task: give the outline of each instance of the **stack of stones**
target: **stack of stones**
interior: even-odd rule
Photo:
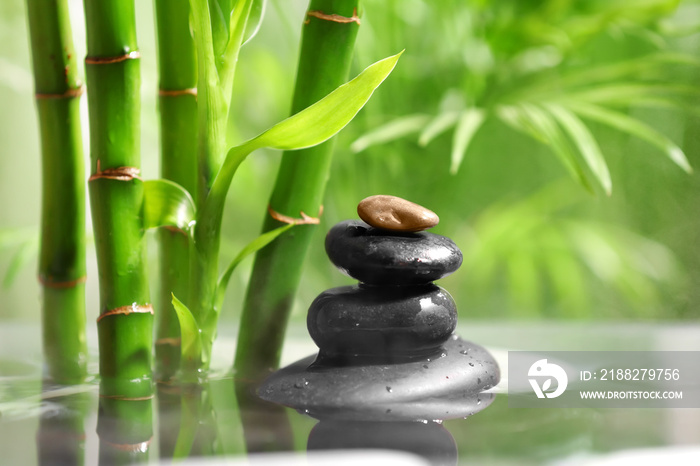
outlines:
[[[307,321],[308,332],[320,349],[319,353],[300,360],[272,374],[258,389],[258,395],[265,400],[297,409],[319,419],[350,421],[405,421],[461,418],[473,414],[489,405],[496,395],[484,392],[498,383],[500,372],[495,359],[482,347],[453,334],[457,321],[456,305],[448,292],[432,283],[458,269],[462,261],[461,252],[449,238],[423,231],[437,224],[438,218],[434,213],[420,206],[392,196],[373,196],[362,201],[357,208],[362,221],[354,220],[344,221],[334,226],[326,236],[326,251],[332,262],[343,272],[359,281],[357,285],[334,288],[321,293],[310,306]]]
[[[310,307],[307,322],[309,333],[320,350],[315,364],[336,366],[349,364],[382,363],[399,363],[428,357],[441,351],[442,346],[452,335],[457,323],[456,305],[449,293],[431,282],[449,275],[458,269],[462,261],[461,251],[449,238],[423,231],[436,225],[439,220],[436,214],[426,208],[397,197],[379,195],[367,198],[358,205],[358,214],[363,221],[351,220],[341,222],[330,230],[326,238],[326,251],[333,264],[344,273],[359,281],[359,285],[330,289],[319,295]]]

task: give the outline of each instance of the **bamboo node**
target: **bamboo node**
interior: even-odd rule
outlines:
[[[160,227],[172,233],[177,234],[181,234],[187,237],[188,237],[188,232],[183,229],[175,226],[169,225],[164,225]]]
[[[181,338],[177,337],[163,337],[165,338],[160,338],[155,341],[155,345],[163,345],[176,346],[176,347],[181,345]]]
[[[100,160],[97,160],[97,170],[87,181],[91,181],[102,178],[103,179],[108,179],[124,181],[131,181],[135,179],[142,180],[139,176],[140,172],[140,169],[136,167],[129,167],[125,166],[123,167],[109,168],[101,171]]]
[[[53,279],[49,276],[41,274],[37,277],[41,285],[48,288],[58,289],[62,289],[73,288],[80,284],[85,283],[88,277],[83,276],[73,280],[65,281],[58,281]]]
[[[272,218],[280,222],[295,225],[304,225],[311,224],[316,225],[320,223],[320,218],[323,212],[323,205],[320,206],[319,213],[319,217],[313,217],[309,216],[301,210],[300,212],[301,218],[295,218],[288,216],[282,214],[272,209],[271,205],[268,205],[268,212]]]
[[[141,55],[139,51],[132,51],[126,54],[118,56],[106,57],[91,57],[89,56],[85,58],[85,63],[91,65],[99,65],[112,64],[121,62],[132,59],[140,59]]]
[[[353,11],[353,17],[347,17],[336,14],[326,14],[319,10],[313,10],[307,12],[307,16],[317,18],[323,20],[335,22],[340,23],[350,23],[354,22],[359,25],[361,24],[360,19],[357,15],[357,10],[356,7]],[[304,22],[308,25],[308,20]]]
[[[121,451],[135,453],[139,452],[144,453],[147,451],[153,438],[151,438],[146,441],[133,444],[119,444],[111,442],[105,440],[101,440],[101,442],[107,445],[116,450]]]
[[[173,90],[165,89],[159,89],[159,96],[169,97],[173,97],[185,95],[190,95],[197,96],[197,88],[188,88],[184,89],[177,89]]]
[[[75,98],[79,97],[83,95],[85,91],[85,86],[81,85],[75,88],[68,88],[65,92],[61,93],[47,93],[35,92],[35,98],[39,100],[52,99],[68,99]]]
[[[147,396],[139,397],[131,397],[120,395],[104,395],[100,394],[99,396],[100,398],[116,400],[121,401],[146,401],[150,400],[154,398],[153,394]]]
[[[132,313],[149,313],[152,315],[155,313],[151,304],[140,305],[136,303],[132,303],[131,305],[123,306],[103,312],[97,319],[98,324],[103,318],[114,315],[128,315]]]

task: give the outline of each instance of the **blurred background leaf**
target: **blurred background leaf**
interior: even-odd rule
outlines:
[[[700,179],[686,171],[700,167],[700,109],[700,2],[693,0],[365,0],[352,75],[371,63],[405,48],[400,64],[354,121],[339,136],[322,221],[303,276],[292,319],[303,326],[308,305],[325,288],[352,283],[330,265],[323,248],[324,233],[337,221],[356,217],[356,203],[366,196],[383,193],[404,197],[436,211],[442,220],[434,232],[452,237],[465,253],[464,266],[441,283],[456,299],[461,319],[694,319],[700,314],[700,277]],[[0,119],[0,228],[37,228],[39,213],[37,132],[30,84],[22,84],[30,69],[22,0],[7,0],[0,7],[0,68],[0,99],[5,109]],[[258,34],[241,51],[229,127],[231,144],[243,142],[289,114],[305,0],[270,0]],[[259,231],[280,158],[276,151],[265,151],[242,164],[231,187],[225,213],[221,263],[223,268]],[[155,57],[150,4],[137,2],[143,76],[143,154],[157,154]],[[29,266],[9,290],[0,290],[0,319],[38,319],[38,301],[26,301],[39,290]],[[237,321],[250,265],[245,260],[232,278],[221,315],[223,320]],[[70,0],[77,45],[82,42],[81,1]],[[156,156],[144,160],[144,178],[157,178]],[[0,273],[6,272],[13,254],[0,251]],[[96,287],[89,277],[88,298],[96,302]],[[97,276],[92,263],[88,276]]]

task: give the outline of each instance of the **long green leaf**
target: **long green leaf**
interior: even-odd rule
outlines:
[[[201,333],[200,329],[194,317],[188,307],[181,302],[172,293],[172,303],[177,315],[181,331],[181,357],[184,364],[191,365],[195,367],[200,367],[199,362],[203,356],[202,348]]]
[[[439,114],[429,123],[421,133],[419,137],[418,144],[421,146],[425,146],[431,142],[435,138],[456,124],[460,117],[460,112],[454,111]]]
[[[282,121],[258,136],[254,140],[258,147],[269,147],[284,150],[295,150],[313,146],[322,143],[337,133],[347,125],[367,102],[375,90],[386,78],[394,68],[403,51],[399,53],[372,64],[355,78],[335,90],[319,101],[296,114]]]
[[[9,288],[22,270],[37,257],[39,249],[40,241],[38,235],[33,235],[28,238],[24,238],[16,252],[13,256],[11,260],[3,280],[3,288]]]
[[[418,115],[410,115],[398,118],[371,131],[365,134],[351,144],[351,151],[358,153],[371,146],[386,143],[400,138],[409,134],[417,132],[423,128],[430,120],[429,115],[416,114]]]
[[[450,173],[456,174],[461,164],[470,143],[474,135],[478,130],[486,117],[484,111],[478,108],[473,107],[463,111],[459,118],[454,135],[451,156],[451,162]]]
[[[213,185],[200,216],[200,221],[206,222],[203,228],[213,230],[220,222],[225,198],[234,175],[241,162],[254,150],[264,147],[286,150],[295,150],[317,145],[329,139],[345,127],[363,107],[376,89],[393,70],[402,52],[374,63],[352,80],[336,89],[321,100],[292,116],[275,125],[258,136],[240,145],[230,149]]]
[[[295,224],[288,224],[265,233],[259,236],[244,247],[233,260],[219,280],[217,290],[215,305],[215,310],[220,310],[222,307],[227,287],[233,272],[243,259],[265,247],[281,234],[293,227]]]
[[[242,45],[247,44],[259,32],[262,21],[265,15],[267,2],[266,0],[254,0],[252,5],[247,24]]]
[[[25,242],[29,236],[36,236],[38,239],[38,232],[36,229],[26,228],[4,228],[0,230],[0,251],[13,248],[14,247]]]
[[[612,180],[605,160],[598,144],[595,138],[587,127],[577,116],[567,109],[562,106],[549,103],[546,107],[569,135],[580,152],[592,172],[607,194],[610,195],[612,191]]]
[[[675,96],[680,99],[700,96],[700,90],[694,87],[681,85],[674,85],[651,83],[617,82],[613,84],[599,85],[584,90],[568,93],[567,98],[584,101],[589,103],[606,104],[612,103],[633,105],[637,99],[656,96]]]
[[[151,180],[144,182],[144,200],[142,210],[144,228],[154,228],[164,226],[172,226],[185,230],[191,227],[196,215],[196,207],[190,194],[177,183],[167,180]]]
[[[508,112],[504,112],[505,109],[499,109],[499,116],[514,127],[532,136],[550,146],[572,177],[588,190],[593,191],[568,142],[551,116],[540,108],[530,104],[523,104],[517,107],[508,107]]]
[[[676,164],[688,173],[692,173],[692,169],[682,149],[671,140],[648,125],[638,120],[621,113],[613,111],[597,106],[580,102],[571,102],[566,104],[571,110],[583,117],[594,120],[644,140],[656,146],[660,149]]]
[[[228,41],[224,54],[223,66],[219,72],[222,85],[229,100],[234,78],[236,65],[238,61],[239,51],[243,44],[246,33],[248,19],[252,8],[256,0],[238,0],[230,17],[230,25]]]

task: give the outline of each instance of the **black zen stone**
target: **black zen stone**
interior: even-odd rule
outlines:
[[[444,345],[443,352],[436,356],[398,364],[372,364],[316,368],[312,364],[315,356],[309,356],[272,374],[258,389],[258,395],[264,400],[290,407],[306,413],[318,419],[381,421],[453,419],[466,417],[487,407],[496,398],[494,393],[484,391],[496,385],[500,378],[500,371],[494,358],[482,347],[453,335]]]
[[[457,321],[456,305],[447,291],[433,284],[410,287],[378,287],[365,285],[334,288],[321,293],[310,306],[307,318],[307,326],[311,337],[321,350],[319,362],[334,358],[335,362],[352,363],[351,358],[338,356],[358,356],[385,362],[394,362],[439,352],[442,345],[454,331]]]
[[[462,262],[462,253],[453,241],[446,237],[423,231],[412,233],[400,233],[374,228],[361,221],[349,220],[336,224],[327,234],[325,244],[327,254],[335,266],[348,275],[364,283],[376,285],[409,285],[424,284],[445,277],[458,269]]]

